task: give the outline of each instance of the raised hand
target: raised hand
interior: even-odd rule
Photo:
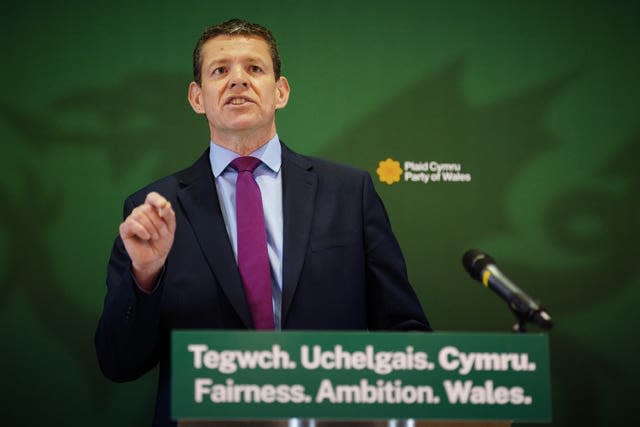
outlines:
[[[169,201],[156,192],[150,192],[147,196],[144,203],[134,209],[119,227],[120,236],[132,263],[132,271],[138,283],[143,289],[151,291],[164,264],[173,243],[176,225],[175,214]]]

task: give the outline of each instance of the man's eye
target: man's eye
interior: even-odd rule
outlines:
[[[220,75],[224,73],[225,72],[225,68],[223,67],[218,67],[214,69],[212,73],[214,75]]]
[[[251,69],[252,72],[256,72],[257,73],[262,72],[262,68],[256,65],[252,65],[250,69]]]

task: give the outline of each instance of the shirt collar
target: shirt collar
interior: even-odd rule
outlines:
[[[265,165],[275,173],[279,172],[281,165],[281,146],[277,133],[273,138],[253,152],[248,155],[258,158]],[[210,144],[210,161],[214,177],[216,178],[223,173],[231,161],[240,156],[236,153],[223,147],[218,145],[211,141]]]

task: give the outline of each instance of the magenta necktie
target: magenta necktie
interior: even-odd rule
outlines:
[[[266,232],[262,202],[260,190],[253,176],[253,172],[262,161],[254,157],[246,156],[234,159],[230,164],[238,173],[236,184],[236,204],[238,265],[255,328],[259,330],[274,330],[274,323],[272,301],[272,287],[270,269],[267,247]]]

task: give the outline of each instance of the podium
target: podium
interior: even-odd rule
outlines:
[[[426,421],[404,420],[384,420],[362,421],[342,421],[320,420],[303,420],[299,422],[283,421],[257,421],[183,421],[178,423],[178,427],[510,427],[512,423],[509,421]]]
[[[514,421],[545,423],[551,421],[548,339],[545,334],[312,332],[196,331],[174,331],[172,338],[172,383],[171,414],[181,427],[484,427],[508,427]]]

